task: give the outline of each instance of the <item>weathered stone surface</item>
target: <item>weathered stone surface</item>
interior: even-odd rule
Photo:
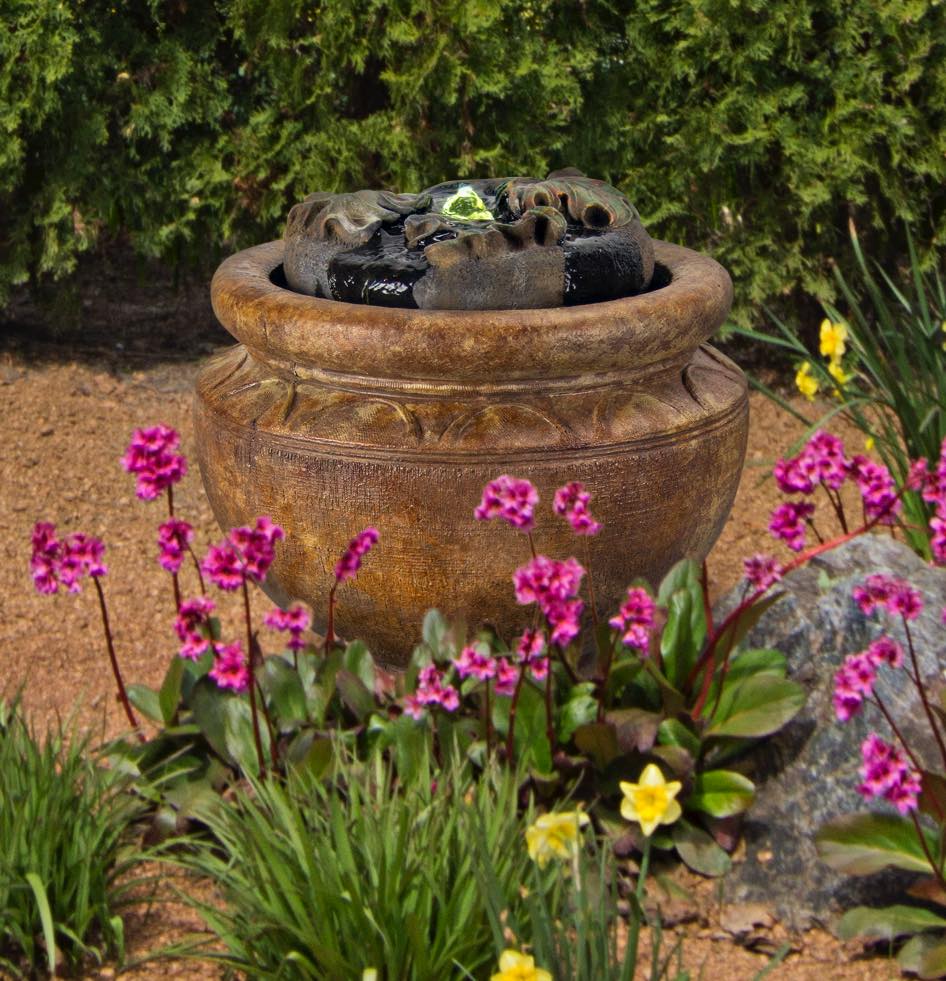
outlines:
[[[924,595],[924,613],[910,626],[924,679],[942,683],[946,657],[946,633],[939,618],[946,601],[946,570],[930,568],[906,546],[882,535],[868,535],[817,558],[781,583],[784,595],[763,617],[747,638],[750,646],[776,648],[788,656],[790,674],[809,689],[808,703],[800,715],[757,754],[754,778],[759,786],[758,798],[745,825],[746,860],[736,864],[726,883],[727,898],[737,901],[762,901],[772,904],[781,916],[797,926],[831,919],[837,912],[859,903],[882,905],[901,900],[898,890],[910,877],[891,872],[861,879],[839,875],[818,860],[813,834],[824,822],[844,814],[871,809],[894,811],[885,802],[866,802],[858,793],[861,742],[871,730],[890,736],[880,713],[870,705],[846,725],[837,721],[832,704],[833,676],[845,656],[861,650],[884,631],[903,642],[902,627],[882,612],[866,618],[852,599],[852,589],[868,575],[881,572],[909,580]],[[877,689],[908,736],[932,764],[937,759],[916,691],[905,672],[882,668]]]
[[[427,608],[498,624],[506,637],[531,622],[531,610],[516,604],[510,576],[529,554],[524,536],[499,523],[472,520],[484,484],[505,472],[534,481],[542,498],[534,540],[545,553],[564,557],[576,552],[576,537],[550,506],[555,489],[573,478],[587,484],[602,531],[592,544],[596,593],[601,613],[615,609],[629,582],[638,575],[656,581],[678,558],[705,556],[725,522],[741,472],[748,422],[746,383],[737,367],[703,343],[726,318],[732,289],[726,272],[710,258],[662,242],[655,245],[664,285],[647,293],[610,302],[543,310],[429,311],[341,303],[297,294],[277,284],[284,244],[276,242],[242,252],[220,266],[212,287],[215,314],[242,345],[212,358],[198,380],[195,418],[201,472],[220,525],[233,528],[266,513],[287,531],[266,584],[276,600],[303,599],[322,615],[335,561],[355,533],[372,524],[382,538],[357,578],[338,591],[335,626],[343,636],[365,638],[376,657],[390,664],[405,664]]]

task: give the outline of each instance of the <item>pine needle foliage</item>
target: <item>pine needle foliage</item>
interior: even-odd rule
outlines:
[[[118,912],[134,884],[127,874],[135,860],[127,829],[139,808],[125,792],[121,779],[97,766],[85,739],[64,737],[62,731],[39,742],[24,719],[18,700],[9,705],[0,702],[0,974],[18,976],[55,975],[59,965],[73,969],[87,960],[101,963],[106,956],[122,956],[123,926]]]
[[[70,273],[79,254],[104,236],[124,236],[138,253],[177,261],[213,261],[222,252],[279,235],[286,210],[308,191],[388,186],[409,190],[457,175],[535,173],[571,163],[626,189],[658,236],[712,251],[735,275],[743,322],[750,308],[801,288],[825,300],[836,296],[827,258],[841,251],[848,217],[856,218],[867,252],[890,265],[905,252],[900,219],[913,221],[921,250],[946,230],[946,5],[932,0],[855,4],[834,0],[646,0],[565,4],[547,0],[195,0],[180,2],[97,0],[1,0],[0,66],[0,304],[12,284]]]

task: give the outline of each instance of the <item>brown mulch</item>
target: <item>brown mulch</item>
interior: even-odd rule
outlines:
[[[118,465],[132,429],[162,420],[182,432],[184,452],[192,456],[191,390],[199,356],[221,342],[213,327],[175,353],[172,343],[157,359],[128,343],[120,351],[97,336],[53,344],[49,337],[21,326],[0,334],[0,406],[4,436],[0,449],[0,512],[5,518],[0,541],[0,642],[5,668],[2,691],[8,695],[22,687],[25,705],[38,729],[75,711],[81,723],[106,736],[126,728],[108,676],[94,594],[41,596],[33,591],[28,568],[30,531],[35,520],[52,520],[64,531],[80,529],[107,539],[109,572],[106,585],[116,641],[126,679],[154,685],[160,681],[175,643],[170,627],[174,606],[168,581],[154,563],[154,526],[164,518],[163,502],[145,503],[136,500],[132,480]],[[820,981],[829,972],[836,981],[861,981],[899,976],[894,964],[878,956],[864,957],[860,944],[841,944],[823,929],[792,935],[764,909],[720,906],[715,884],[680,872],[676,878],[690,897],[666,904],[667,944],[683,937],[683,961],[696,977],[719,981],[753,978],[786,943],[790,953],[766,977]],[[740,580],[742,557],[760,550],[771,550],[765,524],[778,495],[766,475],[775,455],[785,452],[802,431],[796,422],[761,396],[753,395],[751,432],[746,467],[733,512],[710,558],[711,585],[717,595]],[[127,923],[131,957],[170,942],[200,925],[186,909],[173,903],[139,911]],[[220,537],[195,471],[176,493],[177,512],[195,524],[198,542],[205,544]],[[210,965],[155,961],[124,974],[135,979],[216,977]],[[260,594],[253,600],[257,618],[270,604]],[[858,447],[858,436],[842,432]],[[94,977],[112,977],[109,968]]]

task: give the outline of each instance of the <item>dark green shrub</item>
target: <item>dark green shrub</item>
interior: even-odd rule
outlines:
[[[306,191],[385,184],[410,189],[458,174],[542,172],[569,162],[625,188],[657,235],[713,251],[735,274],[743,320],[750,305],[801,288],[827,299],[834,295],[826,257],[841,253],[846,219],[855,212],[869,252],[891,265],[903,250],[895,216],[922,221],[921,244],[942,235],[945,227],[946,6],[903,0],[877,5],[785,0],[740,2],[645,0],[634,4],[435,0],[256,0],[160,2],[5,0],[0,46],[0,283],[0,301],[11,283],[70,272],[77,255],[106,233],[127,235],[137,252],[174,259],[204,257],[279,234],[286,209]]]

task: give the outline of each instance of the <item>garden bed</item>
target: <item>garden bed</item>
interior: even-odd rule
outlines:
[[[0,507],[8,518],[0,574],[0,634],[9,690],[23,683],[25,707],[39,729],[75,711],[81,724],[104,736],[121,732],[125,722],[103,675],[104,666],[97,614],[89,596],[39,596],[31,587],[28,567],[30,531],[35,520],[46,519],[106,538],[110,573],[106,583],[120,657],[127,677],[152,685],[160,683],[174,640],[171,630],[172,598],[166,582],[155,572],[152,541],[161,506],[136,500],[131,479],[121,474],[118,463],[133,428],[159,420],[182,431],[184,453],[192,454],[191,389],[198,362],[196,351],[176,357],[121,356],[99,343],[55,345],[33,342],[21,335],[0,354],[0,403],[7,433],[0,459]],[[895,966],[858,956],[861,944],[840,944],[823,930],[793,936],[762,907],[726,905],[720,885],[668,867],[672,879],[688,893],[667,898],[663,914],[674,937],[684,937],[684,964],[720,981],[753,977],[779,951],[789,953],[769,977],[818,978],[829,968],[839,980],[896,976]],[[710,559],[711,589],[717,597],[740,580],[742,557],[763,547],[768,515],[780,496],[767,474],[774,453],[785,452],[802,431],[796,422],[763,397],[754,394],[747,464],[733,513]],[[128,922],[129,953],[132,959],[200,925],[192,913],[175,904],[138,911]],[[220,536],[195,472],[180,486],[177,500],[204,542]],[[213,973],[205,964],[155,963],[129,971],[128,977],[209,977]],[[252,599],[259,615],[270,605],[258,590]],[[843,433],[857,446],[857,433]]]

